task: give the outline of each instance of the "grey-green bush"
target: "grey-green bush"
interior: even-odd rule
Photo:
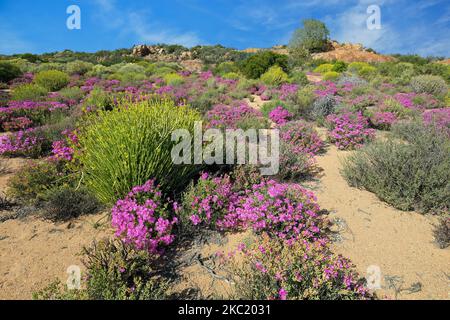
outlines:
[[[343,174],[345,178],[351,186],[363,188],[374,193],[382,200],[401,210],[416,210],[423,213],[444,211],[450,209],[450,139],[432,127],[426,127],[418,123],[396,125],[392,128],[393,136],[384,141],[377,141],[365,147],[349,157],[344,163]]]
[[[421,75],[412,78],[410,84],[414,92],[419,93],[426,93],[440,97],[446,96],[448,89],[446,82],[442,78],[438,76],[428,75]]]

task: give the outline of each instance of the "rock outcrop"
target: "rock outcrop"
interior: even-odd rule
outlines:
[[[364,62],[381,62],[394,61],[395,58],[388,56],[381,55],[367,50],[360,44],[355,44],[347,43],[341,44],[335,41],[331,41],[329,46],[330,50],[326,52],[318,53],[312,55],[313,59],[323,59],[328,61],[339,60],[348,63],[359,61]]]

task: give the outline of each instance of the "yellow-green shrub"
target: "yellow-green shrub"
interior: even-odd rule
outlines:
[[[358,74],[360,76],[365,78],[369,78],[375,75],[377,71],[378,70],[374,67],[369,65],[370,66],[365,66],[359,69]]]
[[[124,99],[111,111],[100,111],[89,116],[84,127],[80,128],[79,138],[80,150],[75,156],[81,165],[84,173],[86,184],[103,203],[111,204],[128,193],[134,185],[142,185],[150,179],[154,179],[166,193],[183,188],[197,171],[198,167],[193,165],[174,165],[171,156],[172,147],[177,143],[171,140],[172,132],[176,129],[186,129],[192,134],[195,121],[201,120],[200,115],[190,107],[177,107],[172,100],[151,100],[134,103]]]
[[[238,73],[232,72],[230,72],[225,74],[222,77],[225,79],[237,80],[241,78],[240,77]]]
[[[319,65],[318,67],[314,69],[314,72],[319,73],[324,73],[332,71],[332,70],[334,66],[335,65],[327,63],[325,64]]]
[[[174,86],[182,84],[184,81],[183,77],[180,75],[176,73],[168,73],[170,74],[166,74],[163,78],[166,84]]]
[[[261,79],[265,84],[270,85],[279,85],[288,81],[288,75],[284,72],[282,68],[278,66],[272,66],[268,71],[261,76]]]
[[[348,69],[351,72],[355,73],[359,73],[360,70],[365,67],[369,67],[371,66],[367,63],[363,62],[353,62],[349,64]]]
[[[35,75],[34,82],[38,85],[50,91],[57,91],[63,88],[68,85],[70,80],[69,76],[65,73],[61,71],[55,70],[51,70],[47,71],[42,71]]]
[[[37,101],[40,100],[47,95],[48,91],[48,90],[38,85],[34,84],[24,84],[18,86],[13,89],[12,96],[12,100],[18,101],[25,100]]]
[[[330,71],[323,74],[323,80],[335,80],[339,78],[340,77],[340,73],[338,72],[332,71]]]

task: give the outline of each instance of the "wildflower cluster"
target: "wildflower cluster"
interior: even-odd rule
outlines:
[[[363,116],[361,112],[355,113],[348,112],[338,115],[334,114],[327,116],[327,123],[330,127],[330,131],[328,135],[330,141],[334,143],[338,148],[342,150],[358,148],[368,141],[374,138],[375,132],[374,130],[368,128],[368,120]]]
[[[162,253],[164,247],[168,246],[173,242],[175,237],[172,233],[173,226],[179,221],[176,217],[171,218],[170,210],[167,205],[163,201],[161,192],[153,180],[149,180],[144,185],[135,187],[132,190],[125,199],[118,200],[112,211],[112,225],[116,230],[116,235],[125,243],[134,245],[138,249],[145,249],[152,253]],[[177,205],[174,203],[174,210]]]

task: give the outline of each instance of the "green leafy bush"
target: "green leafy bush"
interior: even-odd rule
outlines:
[[[8,182],[8,194],[12,197],[26,203],[35,203],[47,199],[50,190],[68,184],[72,183],[75,177],[68,175],[68,171],[58,163],[47,161],[29,161],[26,166],[20,169]]]
[[[386,141],[376,141],[352,155],[345,161],[343,172],[344,176],[351,186],[364,188],[374,193],[381,199],[401,210],[417,210],[425,213],[450,209],[450,140],[432,127],[425,127],[420,124],[412,124],[398,124],[393,126],[392,130],[396,138],[390,138]],[[399,142],[398,137],[404,140]]]
[[[151,100],[133,103],[125,99],[119,102],[119,106],[111,111],[100,111],[96,114],[91,115],[84,127],[80,129],[79,140],[81,151],[76,156],[80,163],[85,174],[86,185],[91,189],[102,202],[110,204],[123,197],[136,185],[142,185],[153,177],[165,192],[181,189],[198,169],[195,165],[174,165],[171,156],[172,147],[177,143],[170,140],[172,132],[177,129],[186,129],[192,134],[195,121],[200,121],[201,117],[197,112],[187,107],[177,107],[172,100]]]
[[[372,66],[365,66],[361,68],[360,68],[358,72],[358,75],[366,79],[369,79],[375,76],[377,71],[378,70],[374,67]]]
[[[290,77],[290,82],[293,83],[297,84],[301,86],[305,86],[310,83],[305,73],[299,70],[295,70],[291,72]]]
[[[428,75],[422,75],[411,78],[411,86],[414,92],[419,93],[426,93],[440,97],[444,97],[448,91],[448,87],[446,83],[442,78],[438,76]]]
[[[97,199],[90,193],[86,189],[82,188],[77,189],[69,186],[63,186],[53,190],[49,193],[44,210],[44,217],[55,222],[63,221],[67,221],[73,218],[76,218],[82,215],[86,215],[96,213],[101,207],[101,206]]]
[[[333,66],[333,67],[331,71],[339,72],[340,73],[345,72],[347,69],[347,64],[345,62],[341,61],[336,61]]]
[[[323,80],[326,80],[331,81],[336,80],[340,77],[340,73],[338,72],[332,71],[328,71],[330,72],[325,72],[323,75]]]
[[[255,242],[248,247],[225,259],[225,264],[231,271],[235,284],[232,299],[253,300],[347,300],[370,299],[374,298],[365,287],[365,280],[359,276],[351,262],[341,256],[333,254],[328,247],[317,243],[309,244],[299,241],[289,245],[278,239],[270,239],[267,235],[263,235],[261,239]]]
[[[283,71],[281,67],[277,66],[272,66],[270,69],[261,76],[261,81],[268,85],[277,86],[288,81],[288,75]]]
[[[325,63],[320,65],[314,69],[314,72],[319,73],[324,73],[332,71],[334,65],[329,63]]]
[[[0,61],[0,82],[8,82],[18,77],[22,74],[22,72],[19,67],[16,66],[10,63]]]
[[[38,85],[45,88],[49,91],[58,91],[68,85],[70,80],[69,76],[65,73],[61,71],[55,70],[51,70],[47,71],[42,71],[35,75],[34,82]]]
[[[228,72],[230,73],[226,73],[221,76],[225,79],[235,80],[239,80],[240,79],[240,75],[238,73],[234,72]]]
[[[183,77],[181,75],[174,73],[168,73],[170,74],[166,74],[163,78],[164,80],[167,85],[176,86],[182,84],[184,81]]]
[[[88,62],[77,60],[76,61],[68,62],[65,69],[68,74],[73,75],[83,75],[92,70],[94,66],[93,64]]]
[[[302,49],[306,50],[311,53],[320,52],[326,51],[328,44],[329,35],[329,31],[325,24],[320,21],[312,19],[306,19],[302,22],[303,24],[303,28],[296,29],[290,41],[289,46],[292,49]]]
[[[282,55],[274,53],[270,51],[263,51],[254,55],[243,61],[239,65],[239,69],[243,75],[250,79],[259,79],[271,66],[277,65],[282,68],[284,72],[288,72],[288,59],[286,55]]]
[[[36,84],[25,84],[17,86],[13,90],[11,99],[17,101],[25,101],[23,100],[37,101],[41,100],[47,95],[48,91],[47,89]]]
[[[228,61],[227,62],[223,62],[217,65],[215,69],[214,70],[214,74],[220,75],[222,76],[228,73],[235,73],[239,72],[239,69],[235,62]]]
[[[86,268],[85,283],[81,283],[81,289],[75,290],[69,290],[58,282],[54,282],[42,290],[33,294],[33,298],[37,300],[160,300],[168,298],[169,281],[162,276],[161,265],[159,261],[144,250],[138,251],[118,240],[103,240],[84,249],[84,264]]]

